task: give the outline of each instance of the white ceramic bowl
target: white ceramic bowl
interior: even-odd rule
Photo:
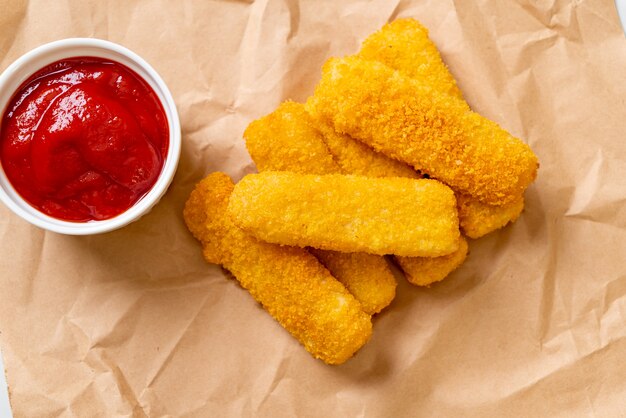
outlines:
[[[169,146],[166,159],[160,175],[150,191],[130,208],[118,216],[103,221],[75,222],[63,221],[44,214],[25,201],[15,190],[0,165],[0,200],[16,214],[33,225],[62,234],[79,235],[97,234],[118,229],[138,219],[152,209],[166,191],[175,174],[181,150],[181,135],[179,118],[174,101],[166,85],[156,71],[138,55],[126,48],[108,41],[86,38],[72,38],[52,42],[35,48],[12,63],[0,76],[0,118],[4,113],[9,101],[23,82],[40,69],[56,61],[73,57],[96,57],[113,60],[130,68],[146,81],[158,96],[167,117],[169,128]]]

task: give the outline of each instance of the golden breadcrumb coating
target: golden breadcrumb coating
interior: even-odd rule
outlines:
[[[476,239],[505,226],[510,222],[514,222],[520,215],[524,207],[524,200],[523,196],[513,202],[503,206],[490,206],[465,195],[457,194],[457,203],[461,228],[468,237]]]
[[[250,123],[244,133],[247,148],[259,171],[290,171],[311,174],[323,174],[340,173],[341,169],[330,154],[319,131],[314,127],[302,104],[288,101],[281,104],[274,112]]]
[[[284,102],[274,112],[251,123],[244,134],[248,150],[259,171],[272,170],[278,171],[283,170],[311,174],[324,174],[341,173],[342,169],[333,159],[319,132],[312,127],[312,123],[302,104],[291,102]],[[396,281],[385,259],[380,256],[362,253],[343,253],[311,249],[311,251],[331,273],[339,281],[355,296],[366,313],[371,314],[377,313],[389,305],[395,296]]]
[[[504,205],[517,199],[535,178],[538,164],[536,156],[528,146],[502,129],[495,123],[467,109],[466,103],[455,97],[438,92],[419,80],[409,78],[379,62],[363,60],[357,57],[331,59],[324,65],[322,79],[316,89],[315,94],[307,103],[307,110],[318,118],[328,121],[338,132],[347,134],[396,159],[406,162],[451,186],[456,190],[492,205]]]
[[[328,161],[321,154],[320,135],[310,128],[312,121],[307,114],[302,112],[303,104],[290,103],[289,105],[282,105],[273,113],[254,122],[254,129],[248,129],[245,134],[247,143],[253,142],[254,146],[248,146],[251,156],[257,166],[269,170],[283,168],[288,171],[316,174],[320,166],[326,166],[326,172],[333,173],[365,174],[374,177],[392,176],[417,178],[418,174],[410,166],[380,154],[363,144],[346,136],[336,134],[329,125],[322,129],[327,140],[333,134],[337,139],[326,142],[333,145],[326,151],[329,158],[346,162],[342,170],[338,165],[326,164],[316,164],[317,159]],[[354,296],[361,304],[366,313],[376,313],[389,304],[395,295],[396,282],[382,257],[363,253],[345,253],[313,249],[309,249]],[[446,256],[433,258],[433,264],[438,262],[447,265],[454,260]],[[451,270],[456,266],[440,266],[440,271]]]
[[[318,126],[324,134],[324,138],[327,144],[334,144],[328,147],[337,161],[342,161],[345,173],[376,177],[396,177],[420,178],[419,174],[412,168],[406,164],[399,161],[393,160],[357,141],[345,135],[335,133],[332,127],[321,122]],[[510,222],[514,222],[519,217],[524,205],[523,196],[510,203],[500,206],[487,205],[466,195],[457,194],[458,215],[461,228],[468,237],[476,239],[498,229],[503,227]],[[376,167],[369,173],[368,166]],[[442,259],[442,264],[448,261]]]
[[[423,257],[395,257],[396,261],[404,272],[409,282],[415,285],[422,286],[428,286],[431,284],[442,280],[455,270],[465,261],[468,251],[468,244],[466,239],[461,236],[459,242],[459,247],[455,252],[445,256],[433,258]]]
[[[189,230],[202,242],[205,257],[209,262],[220,264],[232,273],[243,287],[290,333],[314,356],[329,364],[342,364],[366,343],[371,336],[372,326],[370,316],[363,312],[359,303],[312,255],[300,248],[284,247],[259,241],[235,226],[227,214],[228,201],[234,186],[230,178],[224,173],[213,173],[196,185],[185,206],[184,218]]]
[[[358,56],[364,59],[378,61],[398,71],[411,78],[420,79],[437,91],[463,99],[462,95],[454,78],[443,61],[437,48],[428,35],[428,30],[416,20],[408,18],[409,19],[399,19],[387,24],[380,30],[369,36],[363,43]]]
[[[342,173],[341,167],[334,161],[319,132],[312,125],[312,121],[300,103],[284,102],[273,112],[251,123],[245,131],[244,136],[248,150],[259,171],[272,170],[278,171],[283,170],[308,174],[323,174]],[[390,304],[396,294],[396,281],[386,260],[381,256],[362,253],[342,253],[313,249],[309,249],[331,273],[359,302],[364,311],[371,315],[379,312]]]
[[[254,236],[267,242],[345,252],[365,252],[378,255],[391,254],[410,256],[441,256],[455,251],[458,247],[459,228],[455,197],[451,189],[436,181],[393,177],[387,178],[371,178],[347,175],[306,175],[288,172],[263,172],[246,176],[235,187],[230,199],[228,210],[237,225]]]
[[[392,159],[381,153],[377,152],[363,143],[352,138],[347,135],[337,133],[331,126],[321,120],[314,120],[316,128],[323,134],[323,139],[333,156],[345,173],[373,177],[397,177],[420,178],[417,172],[411,167],[405,163]]]
[[[369,314],[376,314],[389,305],[395,297],[397,283],[384,257],[365,253],[346,253],[309,248],[309,250],[347,289],[360,303],[363,310]]]
[[[381,62],[409,77],[422,80],[434,89],[440,92],[463,98],[454,78],[444,63],[434,43],[430,40],[427,29],[414,19],[400,19],[386,25],[379,31],[369,36],[364,42],[358,56],[365,59]],[[457,196],[461,228],[470,238],[477,238],[502,227],[518,218],[523,208],[523,195],[505,206],[493,206],[482,203],[468,196]]]

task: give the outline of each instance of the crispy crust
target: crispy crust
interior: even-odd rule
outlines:
[[[420,257],[395,257],[396,260],[404,272],[409,282],[415,285],[422,286],[428,286],[431,284],[442,280],[455,270],[465,261],[468,251],[468,244],[466,238],[460,237],[458,250],[453,253],[446,256],[434,258]]]
[[[427,29],[416,20],[410,19],[399,19],[387,24],[380,30],[371,35],[364,41],[361,49],[357,55],[363,59],[377,61],[403,73],[410,78],[420,79],[436,90],[463,99],[462,95],[454,78],[443,61],[435,44],[430,40]]]
[[[397,283],[384,257],[365,253],[344,253],[310,248],[309,250],[347,289],[361,304],[363,310],[369,314],[376,314],[389,305],[395,297]]]
[[[360,174],[372,177],[394,176],[415,178],[419,177],[417,172],[404,163],[389,158],[375,151],[363,144],[344,135],[336,134],[332,128],[317,121],[313,121],[303,110],[303,104],[290,103],[281,105],[274,113],[253,122],[254,128],[248,128],[245,135],[250,153],[257,166],[269,170],[277,170],[283,168],[289,171],[315,173],[322,167],[328,167],[324,170],[331,173],[343,171],[352,174]],[[366,313],[376,313],[388,305],[395,296],[396,283],[384,259],[378,256],[361,253],[343,253],[313,249],[309,249],[354,296],[361,304]],[[450,263],[457,263],[453,258],[445,256],[430,259],[428,266],[432,271],[439,262],[438,271],[451,271],[457,266]],[[320,155],[324,141],[328,147],[327,154],[335,159],[341,166],[323,163],[328,159]],[[419,263],[408,263],[412,268],[412,275],[419,276]],[[323,141],[318,131],[324,134]],[[313,123],[317,129],[311,129]],[[318,158],[322,163],[317,164]]]
[[[485,204],[477,200],[462,194],[457,194],[457,202],[461,229],[462,229],[466,236],[476,239],[505,226],[509,223],[515,221],[520,215],[524,207],[524,199],[522,196],[512,203],[502,206],[496,207]]]
[[[307,103],[307,110],[318,118],[329,122],[338,132],[350,135],[389,156],[407,163],[448,184],[456,190],[492,205],[503,205],[515,201],[535,178],[538,164],[536,157],[527,145],[513,137],[493,122],[467,109],[467,104],[458,98],[436,91],[423,82],[409,78],[379,62],[362,60],[356,56],[339,59],[331,59],[324,65],[322,79],[313,96]]]
[[[362,58],[380,62],[398,71],[411,78],[424,80],[427,84],[436,90],[463,99],[462,95],[453,76],[443,61],[435,44],[430,40],[427,29],[414,19],[400,19],[386,25],[379,31],[369,36],[364,42],[358,56]],[[465,234],[471,238],[477,238],[502,227],[518,218],[523,208],[523,196],[504,206],[490,206],[465,195],[457,194],[460,224]]]
[[[184,219],[193,235],[202,242],[206,259],[210,262],[221,264],[233,274],[244,288],[290,333],[314,356],[329,364],[342,364],[370,339],[372,327],[370,316],[363,312],[359,303],[314,257],[303,249],[279,246],[258,241],[235,226],[225,212],[233,186],[231,179],[223,173],[213,173],[196,186],[185,206]]]
[[[341,173],[342,169],[335,161],[319,132],[301,104],[288,101],[280,105],[274,112],[251,123],[244,134],[248,150],[259,171],[272,170],[283,170],[311,174],[322,174]],[[395,296],[396,281],[385,259],[379,256],[362,253],[343,253],[313,249],[309,249],[331,273],[338,280],[350,291],[360,303],[364,311],[369,314],[376,314],[389,305]]]
[[[289,171],[307,174],[322,174],[341,173],[341,168],[333,158],[325,144],[321,134],[316,128],[301,104],[288,101],[283,103],[272,113],[254,121],[249,125],[244,133],[247,148],[259,171]]]
[[[283,172],[264,172],[247,176],[236,185],[231,197],[228,210],[237,225],[258,238],[267,242],[345,252],[365,252],[378,255],[391,254],[407,256],[440,256],[456,251],[458,247],[459,228],[455,196],[448,187],[434,180],[420,180],[401,178],[369,178],[360,176],[334,175],[317,176]]]
[[[413,178],[420,178],[419,174],[412,168],[404,163],[389,158],[346,135],[335,133],[333,128],[321,121],[316,125],[324,135],[324,139],[336,160],[345,168],[344,172],[372,177],[390,177],[395,176]],[[468,237],[476,239],[503,227],[517,219],[523,210],[524,204],[523,196],[512,202],[501,206],[488,205],[469,196],[457,193],[458,212],[461,229]]]
[[[378,152],[361,142],[354,139],[347,135],[338,133],[332,127],[322,120],[314,119],[315,127],[323,134],[323,140],[334,158],[342,168],[344,173],[359,175],[370,177],[397,177],[420,178],[419,174],[410,166],[403,162],[392,159],[383,154]]]

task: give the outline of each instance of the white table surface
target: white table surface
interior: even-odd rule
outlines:
[[[12,414],[10,408],[8,398],[7,386],[5,378],[4,369],[1,350],[0,351],[0,418],[12,418]],[[626,34],[626,0],[615,0],[618,12],[619,15]]]
[[[11,418],[12,414],[9,405],[6,380],[5,379],[4,367],[1,353],[0,349],[0,418]]]

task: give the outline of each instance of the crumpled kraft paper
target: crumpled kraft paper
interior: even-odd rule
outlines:
[[[271,0],[247,1],[2,1],[0,5],[0,66],[2,70],[21,54],[45,42],[68,37],[98,37],[119,43],[139,53],[158,70],[172,91],[181,117],[183,136],[182,158],[175,180],[161,203],[140,221],[113,233],[88,237],[63,236],[38,230],[0,206],[0,338],[15,416],[198,417],[214,416],[309,417],[348,416],[379,417],[484,416],[626,416],[626,44],[612,0],[542,1],[481,0],[477,1],[313,1]],[[200,247],[184,227],[181,209],[194,183],[211,171],[222,170],[238,179],[254,170],[241,136],[249,121],[269,112],[287,98],[301,101],[311,94],[327,57],[354,53],[366,36],[396,17],[414,17],[425,23],[471,106],[529,143],[542,162],[537,182],[528,189],[526,211],[514,225],[471,243],[469,260],[445,281],[428,289],[412,287],[399,275],[398,296],[390,308],[375,318],[373,339],[346,364],[334,368],[314,359],[229,277],[202,259]]]

